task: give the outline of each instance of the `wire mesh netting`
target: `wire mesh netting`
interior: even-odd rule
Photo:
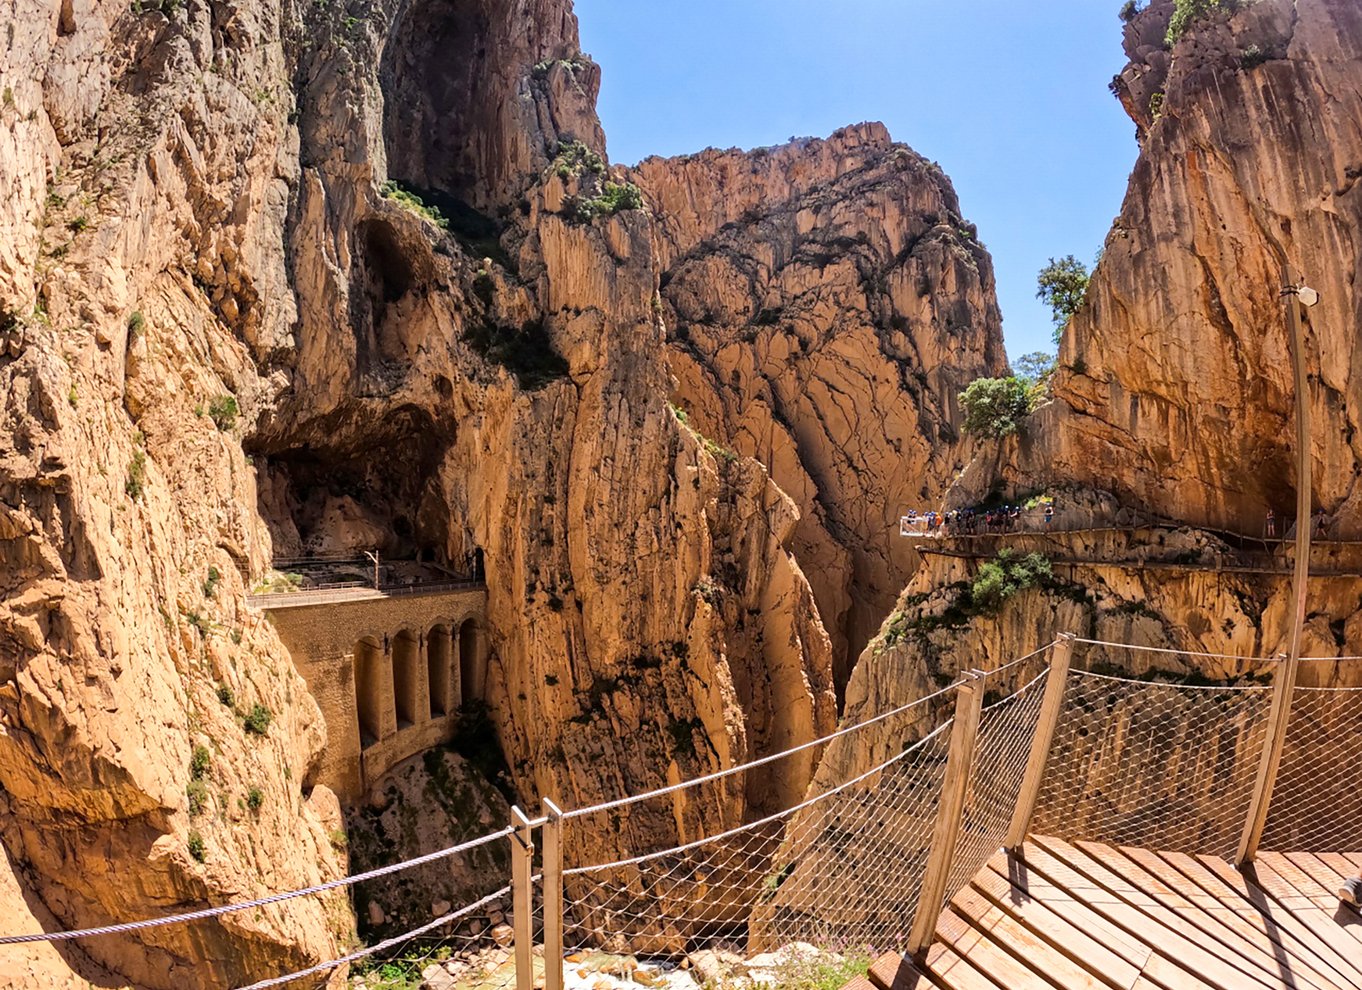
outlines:
[[[1003,844],[1017,804],[1039,718],[1049,671],[1044,671],[1014,694],[986,707],[982,714],[959,835],[946,889],[946,901],[965,886]]]
[[[711,945],[758,953],[800,940],[830,947],[893,946],[905,936],[913,914],[933,824],[951,725],[947,722],[888,761],[785,811],[721,833],[621,861],[566,870],[569,946],[662,955],[678,954]]]
[[[1262,686],[1211,688],[1133,680],[1073,671],[1066,693],[1032,830],[1038,834],[1179,852],[1233,856],[1243,829],[1265,739],[1272,689]]]
[[[1362,689],[1298,687],[1294,693],[1281,763],[1261,847],[1278,851],[1315,852],[1362,851],[1362,748]]]

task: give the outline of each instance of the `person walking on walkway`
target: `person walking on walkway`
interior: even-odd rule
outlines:
[[[1052,528],[1054,513],[1054,506],[1053,502],[1047,502],[1044,511],[1044,525],[1047,530]]]
[[[1326,515],[1322,509],[1315,515],[1315,539],[1327,539],[1328,533],[1328,521]]]
[[[1342,902],[1355,908],[1362,906],[1362,870],[1358,875],[1346,880],[1337,893]]]
[[[1268,507],[1266,517],[1266,537],[1269,539],[1275,539],[1277,535],[1276,516],[1274,508]]]

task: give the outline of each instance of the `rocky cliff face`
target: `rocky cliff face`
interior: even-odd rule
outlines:
[[[1012,456],[1011,480],[1054,478],[1117,491],[1128,504],[1144,506],[1165,517],[1257,534],[1268,506],[1280,516],[1294,514],[1294,388],[1279,291],[1285,260],[1322,296],[1306,327],[1316,507],[1329,513],[1348,535],[1356,535],[1360,439],[1358,431],[1361,305],[1353,277],[1362,225],[1362,9],[1342,0],[1267,0],[1203,18],[1168,51],[1163,44],[1174,4],[1157,0],[1125,27],[1125,45],[1131,61],[1113,83],[1139,130],[1141,155],[1084,305],[1064,336],[1053,402],[1034,423],[1035,450]]]
[[[856,656],[888,610],[918,559],[897,535],[897,520],[906,508],[934,506],[971,451],[961,435],[957,394],[975,377],[1000,374],[1006,365],[990,261],[940,167],[892,140],[881,124],[864,124],[839,131],[826,140],[807,139],[750,152],[711,150],[677,159],[647,159],[629,173],[656,210],[655,230],[675,400],[702,435],[768,466],[773,478],[801,509],[791,545],[809,579],[833,644],[838,692],[844,688]]]
[[[579,805],[676,780],[807,740],[834,721],[830,642],[791,544],[799,512],[757,461],[718,456],[671,412],[653,221],[608,167],[593,106],[599,73],[579,51],[568,0],[397,3],[367,7],[263,2],[45,5],[10,0],[0,61],[0,382],[0,769],[5,905],[47,927],[101,924],[308,884],[345,868],[330,839],[341,822],[334,798],[311,780],[326,735],[304,685],[269,626],[244,605],[245,584],[279,551],[353,548],[382,536],[384,554],[425,553],[458,565],[483,551],[493,656],[487,699],[520,798]],[[151,987],[235,985],[334,955],[353,924],[344,899],[311,901],[23,958],[25,985],[71,986],[86,978]],[[674,836],[680,828],[734,824],[802,794],[811,766],[678,802],[670,815],[634,818],[572,850],[583,858]],[[442,209],[448,230],[397,189],[381,185],[391,176]]]
[[[1085,303],[1065,333],[1050,403],[1031,416],[1026,433],[977,459],[950,497],[960,505],[998,489],[1009,499],[1046,490],[1058,497],[1060,524],[1129,525],[1133,513],[1190,523],[1108,536],[1055,534],[1013,541],[1016,552],[1038,551],[1052,560],[1054,576],[992,608],[976,608],[969,593],[982,561],[930,556],[857,666],[847,693],[846,716],[868,715],[923,695],[967,667],[989,668],[1035,649],[1065,630],[1103,640],[1265,658],[1284,648],[1291,624],[1288,576],[1225,572],[1222,565],[1265,566],[1262,558],[1244,559],[1243,541],[1193,528],[1208,525],[1258,536],[1269,505],[1281,519],[1294,516],[1294,434],[1290,360],[1279,292],[1282,254],[1323,296],[1307,327],[1317,506],[1329,512],[1331,537],[1356,533],[1358,298],[1353,276],[1362,217],[1357,181],[1362,159],[1362,10],[1348,0],[1268,0],[1201,19],[1170,51],[1162,46],[1174,4],[1155,0],[1126,27],[1126,46],[1132,60],[1114,84],[1140,130],[1141,156]],[[1346,547],[1325,547],[1315,555],[1304,647],[1306,655],[1327,657],[1362,654],[1362,568]],[[1083,663],[1135,673],[1227,679],[1263,672],[1259,663],[1084,649]],[[876,753],[838,748],[819,769],[831,781],[894,750],[903,740],[885,737]],[[1312,662],[1303,668],[1304,684],[1355,685],[1356,665]],[[1002,544],[976,545],[985,560]]]

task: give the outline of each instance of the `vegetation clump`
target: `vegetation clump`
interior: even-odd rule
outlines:
[[[198,862],[203,863],[206,858],[206,844],[200,833],[196,830],[191,830],[188,835],[187,844],[187,848],[190,856]]]
[[[208,408],[208,415],[220,431],[229,431],[235,424],[236,419],[239,414],[239,408],[236,398],[231,395],[221,395],[211,401]]]
[[[1168,28],[1165,40],[1169,47],[1173,46],[1189,31],[1193,24],[1218,10],[1235,11],[1243,5],[1244,0],[1176,0],[1175,9]]]
[[[619,183],[608,181],[603,184],[601,193],[594,197],[573,196],[568,199],[565,205],[564,212],[568,219],[577,223],[588,223],[600,216],[610,216],[623,211],[641,209],[644,203],[641,191],[634,184],[627,182]]]
[[[995,614],[1009,598],[1024,590],[1049,584],[1054,577],[1049,559],[1037,552],[1020,555],[1009,549],[1002,549],[994,560],[983,564],[971,586],[970,595],[972,605],[979,614]]]
[[[433,224],[442,230],[448,229],[449,221],[438,207],[426,203],[420,195],[391,178],[380,187],[380,191],[384,198],[392,200],[423,219]]]
[[[146,460],[144,451],[139,448],[134,449],[125,484],[125,493],[134,500],[141,499],[145,489],[145,480]]]
[[[211,754],[207,747],[202,745],[196,745],[192,752],[190,764],[191,779],[196,780],[201,780],[206,776],[211,765]]]
[[[257,702],[248,713],[244,716],[243,727],[247,733],[257,735],[264,735],[272,721],[272,714],[268,708]]]
[[[1051,307],[1054,326],[1054,339],[1057,344],[1063,329],[1084,303],[1091,276],[1088,267],[1071,254],[1057,260],[1052,257],[1039,274],[1037,297]]]
[[[1024,420],[1032,408],[1034,382],[1014,375],[1002,378],[980,378],[972,382],[959,396],[965,415],[964,429],[966,433],[982,438],[1001,439],[1020,431]]]

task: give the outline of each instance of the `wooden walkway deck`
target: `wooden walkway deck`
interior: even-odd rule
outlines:
[[[1241,874],[1223,860],[1037,837],[1026,845],[1020,858],[999,853],[948,906],[937,927],[936,940],[920,967],[896,954],[883,957],[847,990],[1150,990],[1362,990],[1362,914],[1340,906],[1335,892],[1343,879],[1362,868],[1362,854],[1261,854],[1253,872]]]

